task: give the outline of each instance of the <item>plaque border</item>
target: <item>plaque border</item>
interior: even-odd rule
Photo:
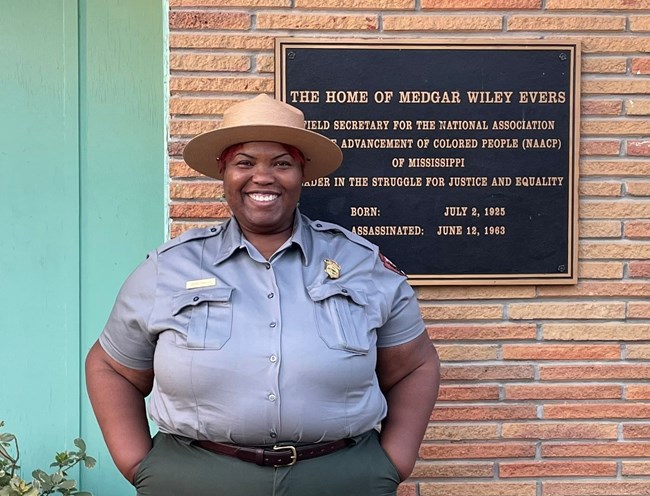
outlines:
[[[312,37],[276,37],[274,50],[275,86],[275,98],[286,102],[286,77],[284,71],[287,52],[293,48],[323,49],[327,48],[348,49],[421,49],[494,50],[504,46],[509,49],[532,50],[555,50],[570,51],[570,65],[569,92],[573,102],[569,106],[569,149],[568,186],[567,272],[559,274],[469,274],[408,274],[408,283],[414,286],[459,285],[565,285],[578,284],[578,236],[579,194],[580,105],[581,40],[565,39],[514,38],[510,39],[476,38],[383,39]]]

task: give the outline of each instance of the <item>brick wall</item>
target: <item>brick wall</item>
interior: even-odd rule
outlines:
[[[650,0],[294,0],[170,0],[170,228],[173,237],[189,227],[217,222],[228,216],[220,183],[197,175],[182,162],[181,153],[185,142],[194,134],[218,127],[222,112],[230,103],[264,92],[273,94],[273,37],[290,35],[399,38],[424,37],[579,39],[582,43],[582,127],[580,175],[580,280],[578,286],[470,287],[419,287],[418,294],[431,338],[438,347],[443,361],[443,387],[413,477],[400,487],[400,496],[615,496],[650,495],[650,224]]]

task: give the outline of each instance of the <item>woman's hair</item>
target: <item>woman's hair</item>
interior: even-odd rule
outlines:
[[[239,143],[230,146],[223,151],[218,159],[220,173],[223,173],[227,162],[234,157],[241,148],[243,147],[244,143]],[[297,148],[291,145],[280,143],[294,160],[298,161],[304,170],[306,160],[302,152]]]

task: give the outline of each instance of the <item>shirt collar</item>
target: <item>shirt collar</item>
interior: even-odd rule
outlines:
[[[234,253],[240,249],[246,249],[245,240],[238,223],[233,216],[226,223],[222,231],[222,240],[221,247],[214,261],[214,266],[230,258]],[[307,219],[297,209],[294,220],[293,234],[285,244],[287,247],[295,244],[300,250],[302,255],[303,263],[308,266],[312,250],[312,241],[307,232],[309,228]]]

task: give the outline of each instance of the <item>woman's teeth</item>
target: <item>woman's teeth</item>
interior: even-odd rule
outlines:
[[[261,202],[269,202],[274,200],[279,196],[275,194],[262,194],[252,193],[254,194],[249,194],[249,195],[253,200]]]

